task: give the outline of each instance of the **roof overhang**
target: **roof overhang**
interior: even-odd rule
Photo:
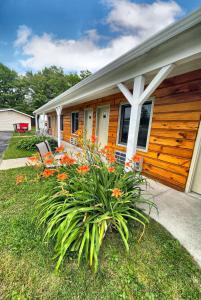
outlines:
[[[61,94],[38,109],[34,113],[38,114],[51,111],[60,105],[66,107],[81,103],[118,92],[116,85],[121,82],[125,82],[129,84],[134,77],[141,75],[145,75],[146,83],[148,83],[158,71],[162,67],[169,64],[175,64],[174,71],[168,76],[170,77],[184,73],[197,68],[201,68],[201,13],[201,9],[198,9],[187,17],[168,27],[164,30],[155,35],[127,53],[100,70],[74,86],[65,92]]]
[[[13,111],[20,114],[24,115],[28,117],[33,118],[33,116],[27,114],[12,108],[7,108],[9,109],[0,109],[0,112]]]

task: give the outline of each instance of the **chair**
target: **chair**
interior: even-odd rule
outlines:
[[[60,159],[62,155],[63,154],[59,154],[53,155],[53,153],[49,144],[47,140],[44,140],[46,141],[36,144],[37,151],[39,152],[42,162],[44,162],[44,158],[47,153],[51,153],[52,157],[53,156],[55,160],[60,160]],[[45,167],[53,167],[53,165],[48,165]]]

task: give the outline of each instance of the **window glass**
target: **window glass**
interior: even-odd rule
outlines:
[[[52,117],[48,116],[48,128],[51,128],[51,118]]]
[[[143,104],[141,114],[139,130],[138,137],[137,147],[145,149],[146,147],[150,121],[152,102],[148,101]],[[131,108],[130,104],[126,104],[121,106],[120,117],[119,142],[118,140],[119,144],[127,145],[128,134],[130,119]]]
[[[60,128],[62,132],[64,128],[64,119],[62,114],[60,117]]]
[[[78,130],[79,126],[79,113],[77,112],[73,112],[72,115],[72,133],[74,133]]]

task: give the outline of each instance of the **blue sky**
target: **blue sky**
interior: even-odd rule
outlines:
[[[28,70],[37,71],[44,67],[54,64],[63,67],[66,72],[71,71],[79,71],[87,68],[93,71],[98,69],[112,60],[138,44],[151,35],[200,6],[200,0],[187,1],[177,0],[178,1],[124,0],[10,0],[0,0],[0,61],[22,73]]]

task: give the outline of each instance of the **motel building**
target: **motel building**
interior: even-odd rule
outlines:
[[[37,120],[39,115],[47,115],[49,134],[58,139],[59,146],[64,141],[75,146],[77,142],[76,130],[80,129],[86,131],[88,139],[92,135],[96,135],[99,143],[103,146],[108,145],[114,149],[116,157],[122,162],[130,159],[136,153],[143,157],[143,166],[142,171],[144,175],[180,191],[190,192],[201,196],[201,8],[186,17],[163,30],[85,79],[39,108],[34,112]]]

